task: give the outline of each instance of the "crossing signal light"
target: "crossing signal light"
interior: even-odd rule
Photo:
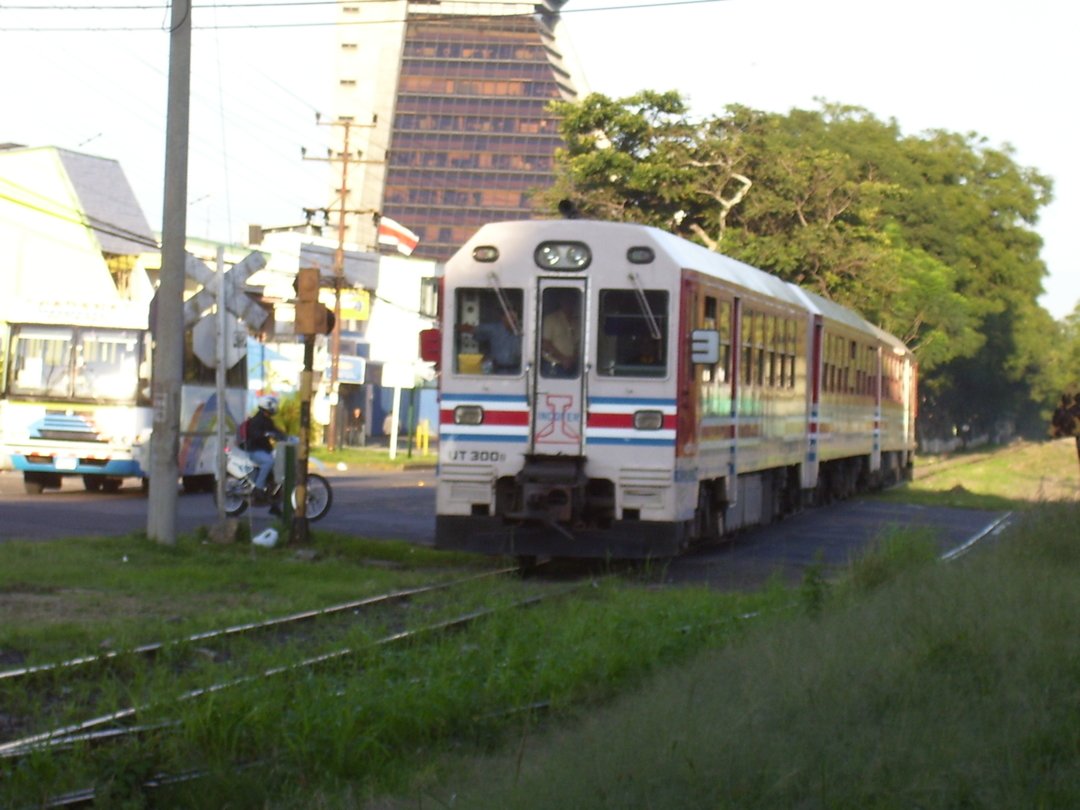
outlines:
[[[295,285],[297,294],[297,300],[295,308],[295,333],[302,335],[311,335],[328,334],[333,331],[335,320],[333,313],[319,301],[320,274],[318,268],[301,268],[298,272]]]

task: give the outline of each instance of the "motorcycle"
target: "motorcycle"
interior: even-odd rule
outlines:
[[[258,467],[247,452],[237,447],[227,447],[226,452],[226,476],[224,500],[224,512],[231,517],[240,515],[253,503]],[[305,516],[312,522],[319,520],[329,511],[333,498],[332,489],[327,479],[321,475],[309,471],[307,477],[307,487]],[[268,504],[272,507],[281,503],[283,483],[277,482],[272,471],[267,483]],[[290,498],[294,511],[298,508],[297,493],[294,488]],[[215,486],[215,501],[217,496],[217,490]]]

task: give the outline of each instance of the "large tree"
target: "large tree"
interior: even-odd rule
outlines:
[[[585,217],[643,222],[672,230],[853,307],[914,347],[922,364],[925,396],[924,426],[940,434],[962,424],[988,431],[998,418],[1030,412],[1044,392],[1033,391],[1029,380],[1040,376],[1052,335],[1045,330],[1047,315],[1036,303],[1045,269],[1039,258],[1040,240],[1032,228],[1050,193],[1050,180],[1016,164],[1009,149],[992,149],[979,136],[940,132],[905,137],[896,121],[882,122],[863,109],[823,103],[821,110],[776,114],[733,105],[722,114],[695,121],[679,93],[644,92],[618,101],[594,94],[580,103],[557,104],[567,148],[559,154],[557,182],[544,193],[549,204],[571,198]]]

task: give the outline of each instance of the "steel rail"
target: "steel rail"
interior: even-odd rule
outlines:
[[[991,523],[982,530],[954,548],[940,555],[939,559],[948,562],[956,559],[970,551],[976,544],[989,536],[1000,532],[1004,530],[1013,516],[1013,512],[1009,511]]]
[[[534,595],[505,606],[496,608],[483,608],[452,618],[411,630],[397,632],[359,648],[348,647],[310,657],[294,663],[270,668],[257,675],[249,675],[185,692],[171,700],[134,706],[81,722],[0,744],[0,759],[16,759],[33,753],[61,747],[79,739],[114,739],[124,734],[103,733],[93,734],[93,730],[133,718],[140,712],[166,704],[174,704],[196,699],[257,681],[343,659],[400,641],[417,638],[423,635],[461,627],[504,610],[529,607],[550,598],[565,595],[584,586],[579,584],[561,590],[555,594]]]
[[[107,663],[127,655],[152,656],[165,649],[276,628],[404,599],[452,587],[473,581],[518,572],[518,567],[499,569],[441,583],[386,593],[323,608],[309,610],[261,621],[242,624],[198,633],[174,641],[156,642],[101,654],[0,672],[0,683],[40,674],[76,669],[94,664]]]

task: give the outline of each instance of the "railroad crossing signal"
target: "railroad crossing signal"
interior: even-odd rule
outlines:
[[[225,288],[226,309],[239,318],[252,329],[259,329],[268,317],[268,313],[243,292],[248,277],[266,266],[266,258],[262,253],[254,252],[225,272]],[[202,285],[202,289],[184,304],[185,328],[191,329],[201,319],[217,299],[217,288],[219,284],[217,273],[191,254],[186,255],[185,273]]]
[[[217,368],[217,347],[219,322],[217,318],[207,317],[197,321],[192,331],[192,349],[196,356],[209,368]],[[236,317],[229,316],[221,320],[225,333],[223,344],[225,368],[231,368],[246,356],[247,349],[248,331],[246,325]]]

